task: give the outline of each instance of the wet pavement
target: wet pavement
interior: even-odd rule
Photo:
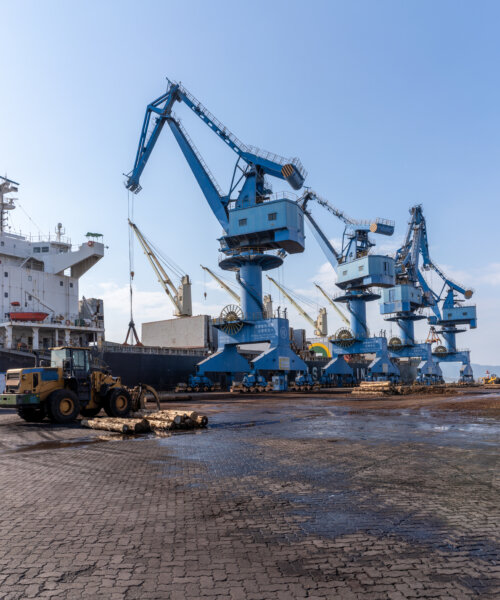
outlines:
[[[499,484],[500,398],[492,394],[469,393],[454,397],[353,400],[343,395],[240,397],[211,396],[188,405],[210,416],[207,430],[161,437],[145,436],[133,439],[80,428],[23,423],[14,413],[0,412],[0,598],[229,598],[233,599],[348,598],[400,599],[409,598],[500,598],[500,533]],[[169,409],[186,405],[170,402]]]

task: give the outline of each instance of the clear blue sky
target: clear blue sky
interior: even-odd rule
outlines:
[[[428,222],[433,259],[457,278],[476,289],[479,329],[463,335],[459,345],[472,348],[474,362],[499,363],[497,301],[500,288],[500,258],[498,248],[500,169],[500,38],[498,34],[500,6],[497,2],[425,1],[345,1],[165,2],[28,1],[2,2],[0,129],[0,171],[21,182],[19,201],[44,233],[61,220],[75,243],[88,231],[102,231],[109,248],[106,258],[81,281],[83,293],[105,295],[109,337],[120,340],[127,327],[126,288],[128,277],[127,195],[121,174],[131,168],[146,104],[165,91],[165,76],[179,80],[244,141],[288,156],[300,156],[309,173],[308,184],[350,214],[364,219],[382,215],[397,222],[396,243],[405,232],[409,206],[422,202]],[[197,311],[217,310],[228,301],[224,293],[205,285],[199,262],[216,267],[219,228],[169,132],[165,131],[142,178],[143,190],[135,201],[135,219],[151,239],[192,276]],[[170,317],[171,310],[141,253],[136,249],[137,321]],[[312,290],[312,280],[325,277],[324,259],[311,234],[305,254],[288,258],[280,278],[295,289]],[[224,188],[233,156],[180,106],[178,111]],[[26,231],[35,227],[17,210],[14,224]],[[337,238],[343,229],[333,221],[328,234]],[[331,313],[331,331],[340,325]],[[287,188],[276,181],[275,191]],[[373,319],[372,331],[381,325]]]

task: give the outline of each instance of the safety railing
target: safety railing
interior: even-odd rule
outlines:
[[[171,84],[178,85],[180,92],[187,97],[192,105],[192,110],[205,116],[209,125],[212,124],[242,152],[254,155],[265,160],[271,161],[277,164],[284,165],[289,163],[294,165],[297,170],[305,180],[307,173],[301,162],[297,157],[291,158],[286,158],[280,155],[266,151],[254,146],[249,146],[245,144],[236,136],[218,119],[191,93],[179,83],[171,82]]]
[[[205,356],[209,354],[209,350],[206,348],[193,349],[183,348],[172,348],[152,346],[127,346],[108,342],[104,342],[103,347],[104,351],[124,353],[135,354],[151,354],[172,355],[195,356]]]
[[[201,165],[219,194],[219,196],[224,197],[225,195],[220,187],[217,182],[213,174],[194,143],[186,130],[183,126],[179,118],[174,115],[174,119],[176,122],[179,128],[187,140],[192,149]]]
[[[393,227],[395,226],[395,221],[387,219],[380,218],[376,218],[374,223],[378,223]]]

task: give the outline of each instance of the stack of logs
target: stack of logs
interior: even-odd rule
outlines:
[[[397,385],[388,381],[362,381],[360,385],[351,391],[351,395],[357,396],[370,397],[389,395],[410,395],[443,394],[447,393],[447,388],[442,384],[425,385],[421,384],[405,385]]]
[[[133,434],[153,432],[164,432],[174,430],[183,430],[207,427],[208,422],[208,418],[193,411],[186,412],[173,410],[163,410],[154,412],[145,410],[141,410],[131,414],[131,418],[108,418],[108,417],[89,419],[82,419],[81,424],[85,427],[101,430],[110,431],[126,434]]]
[[[362,381],[359,386],[360,387],[353,388],[351,394],[357,396],[380,396],[386,394],[394,394],[394,388],[393,384],[389,381]]]

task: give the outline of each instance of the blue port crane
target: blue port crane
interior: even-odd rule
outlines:
[[[333,300],[346,304],[350,320],[350,327],[341,327],[331,339],[332,360],[324,369],[325,375],[336,377],[347,374],[346,368],[351,369],[342,357],[346,355],[375,353],[375,358],[368,367],[368,377],[372,379],[387,379],[398,380],[400,371],[390,358],[385,337],[371,337],[367,326],[366,311],[366,303],[378,299],[380,295],[372,291],[372,287],[393,287],[395,280],[393,258],[371,252],[375,244],[370,238],[369,233],[390,236],[394,233],[394,222],[384,219],[378,219],[371,221],[353,219],[311,190],[307,190],[298,202],[302,209],[322,250],[337,274],[336,284],[343,292]],[[345,224],[340,251],[336,249],[312,213],[310,206],[310,202],[315,202]]]
[[[395,263],[396,285],[392,288],[384,290],[380,309],[382,314],[389,315],[386,320],[396,322],[401,335],[393,339],[392,348],[397,354],[403,355],[423,344],[415,344],[414,325],[415,321],[426,318],[423,309],[431,310],[431,315],[426,317],[431,325],[442,327],[437,333],[442,335],[446,345],[437,347],[434,351],[434,361],[439,362],[462,362],[461,379],[469,382],[473,377],[469,352],[456,349],[456,334],[466,331],[458,326],[467,326],[474,329],[477,325],[476,305],[463,305],[464,300],[469,300],[473,294],[473,290],[455,282],[444,273],[432,260],[430,255],[426,221],[421,204],[410,208],[410,218],[404,242],[395,254]],[[442,283],[440,291],[436,291],[431,288],[424,275],[427,270],[437,274]]]
[[[283,262],[284,255],[303,252],[305,243],[302,210],[285,192],[274,197],[266,178],[271,177],[285,181],[295,190],[300,190],[305,180],[306,172],[298,158],[287,158],[244,144],[182,85],[167,79],[167,91],[147,106],[133,168],[127,176],[125,187],[136,194],[141,190],[140,177],[166,123],[169,127],[196,179],[212,211],[223,229],[224,234],[219,240],[223,257],[219,264],[221,269],[235,272],[236,279],[241,288],[241,308],[235,305],[227,306],[213,323],[218,330],[218,351],[198,365],[198,374],[203,375],[210,372],[232,374],[265,371],[307,370],[306,364],[291,350],[289,339],[289,327],[287,318],[264,318],[262,296],[262,272],[279,267]],[[176,103],[187,105],[237,156],[227,194],[223,191],[177,116],[172,111]],[[250,363],[237,352],[237,345],[269,342],[269,348]]]

